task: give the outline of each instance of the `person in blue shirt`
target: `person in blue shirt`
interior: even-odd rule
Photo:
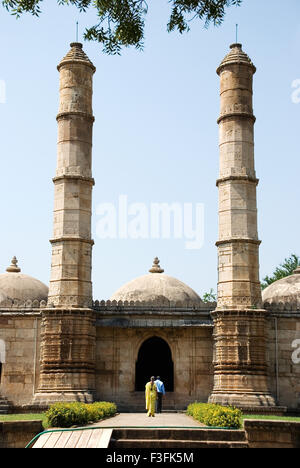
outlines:
[[[157,376],[155,383],[157,390],[156,410],[156,413],[161,413],[162,411],[162,400],[164,394],[165,396],[165,388],[163,383],[160,379],[160,376]]]

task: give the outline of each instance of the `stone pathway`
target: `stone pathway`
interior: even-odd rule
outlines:
[[[113,432],[118,436],[119,431],[124,439],[112,441],[120,447],[134,446],[138,446],[146,447],[145,443],[152,444],[156,444],[157,432],[161,433],[158,438],[160,444],[162,435],[167,431],[169,436],[172,431],[179,431],[180,434],[192,433],[195,428],[203,427],[203,425],[184,413],[168,413],[156,414],[155,417],[148,417],[146,413],[120,413],[113,417],[90,425],[83,428],[64,430],[55,429],[54,431],[43,434],[35,443],[33,448],[103,448],[108,447]],[[132,434],[135,436],[135,440],[131,440]],[[167,444],[172,443],[168,439]],[[179,443],[178,440],[173,443]]]
[[[116,415],[116,416],[94,424],[91,426],[108,427],[132,427],[136,426],[145,427],[160,427],[164,428],[177,427],[203,427],[203,424],[196,421],[193,418],[182,413],[166,413],[156,414],[155,417],[148,417],[146,413],[121,413]]]

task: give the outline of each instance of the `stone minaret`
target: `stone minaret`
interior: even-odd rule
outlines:
[[[91,269],[91,255],[93,242],[91,238],[91,215],[92,189],[94,182],[92,175],[92,129],[94,120],[92,108],[92,81],[95,68],[83,51],[80,43],[72,43],[70,51],[57,67],[60,73],[60,97],[59,112],[57,117],[58,127],[58,151],[56,175],[54,179],[55,194],[54,205],[54,226],[52,243],[52,257],[51,274],[48,303],[57,306],[85,306],[91,304],[92,296]]]
[[[43,312],[41,339],[41,372],[38,398],[46,402],[58,399],[91,401],[93,397],[95,358],[95,327],[92,306],[91,261],[92,257],[91,218],[92,189],[94,182],[92,175],[92,129],[94,120],[92,108],[92,82],[95,68],[84,52],[80,43],[71,43],[71,49],[57,67],[60,74],[60,95],[59,112],[57,117],[58,127],[58,146],[57,169],[54,179],[55,194],[54,199],[54,232],[51,240],[52,254],[51,275],[47,308]]]
[[[257,215],[256,188],[258,183],[254,165],[254,119],[252,102],[253,90],[253,76],[256,69],[247,55],[243,52],[240,44],[233,44],[230,51],[217,70],[221,83],[221,113],[218,121],[220,129],[220,172],[217,184],[219,191],[219,217],[218,268],[219,273],[217,310],[213,311],[215,348],[214,363],[214,389],[209,401],[216,403],[246,406],[274,405],[274,401],[268,390],[266,358],[266,311],[262,309],[262,302],[259,275],[259,244],[257,229]]]

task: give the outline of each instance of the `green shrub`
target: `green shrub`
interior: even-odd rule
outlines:
[[[79,426],[87,424],[91,422],[96,422],[107,417],[110,417],[116,414],[117,408],[114,403],[104,402],[98,402],[91,404],[86,404],[78,402],[73,402],[71,403],[56,403],[50,406],[50,407],[46,413],[48,427],[57,427],[66,428],[74,426]]]
[[[232,407],[224,407],[219,405],[213,404],[208,404],[195,402],[189,405],[187,409],[187,414],[193,417],[193,418],[207,426],[219,427],[222,428],[230,428],[237,429],[241,427],[242,421],[242,413],[239,409]]]

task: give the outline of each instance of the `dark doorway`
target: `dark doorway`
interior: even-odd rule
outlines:
[[[168,345],[163,339],[154,336],[145,341],[140,348],[138,355],[138,359],[136,363],[136,370],[135,391],[145,391],[145,386],[147,382],[149,382],[151,376],[160,376],[165,386],[166,392],[174,392],[174,369],[170,347]]]

